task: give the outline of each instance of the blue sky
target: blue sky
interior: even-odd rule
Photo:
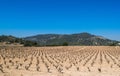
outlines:
[[[76,33],[87,32],[98,35],[101,35],[108,38],[115,40],[120,40],[120,1],[118,0],[0,0],[0,35],[4,34],[7,35],[13,35],[19,37],[32,36],[30,35],[43,34],[53,33],[60,34],[67,34]]]

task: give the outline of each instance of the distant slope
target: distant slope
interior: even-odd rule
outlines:
[[[38,46],[38,44],[36,42],[32,41],[25,40],[21,38],[19,38],[9,35],[10,36],[5,35],[1,35],[0,38],[0,46],[4,46],[13,45],[18,45],[31,46]]]
[[[111,40],[103,37],[101,36],[91,35],[93,34],[87,33],[79,33],[77,34],[63,34],[65,35],[61,34],[45,34],[33,36],[27,37],[23,39],[27,40],[34,41],[40,44],[41,45],[61,45],[66,42],[70,45],[110,45],[114,43],[117,43],[118,41]]]
[[[0,38],[0,42],[4,42],[15,43],[15,42],[18,43],[22,42],[22,39],[20,38],[15,37],[10,35],[9,36],[5,35],[1,35]]]

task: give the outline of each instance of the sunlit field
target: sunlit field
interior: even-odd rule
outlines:
[[[120,47],[118,46],[68,46],[62,47],[64,46],[60,46],[58,47],[0,47],[0,76],[120,76]]]

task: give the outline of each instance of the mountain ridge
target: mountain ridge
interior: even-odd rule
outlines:
[[[26,40],[34,41],[41,45],[61,45],[66,42],[67,43],[70,45],[110,45],[114,43],[118,43],[119,42],[115,40],[111,40],[106,38],[102,36],[99,36],[95,35],[85,32],[81,33],[77,33],[71,34],[42,34],[31,36],[24,38]]]

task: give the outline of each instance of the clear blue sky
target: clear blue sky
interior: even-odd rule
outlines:
[[[19,37],[32,36],[30,35],[43,34],[52,33],[63,34],[67,34],[76,33],[87,32],[98,35],[101,35],[108,38],[116,40],[120,40],[120,0],[0,0],[0,35],[4,34],[7,35],[13,35]]]

